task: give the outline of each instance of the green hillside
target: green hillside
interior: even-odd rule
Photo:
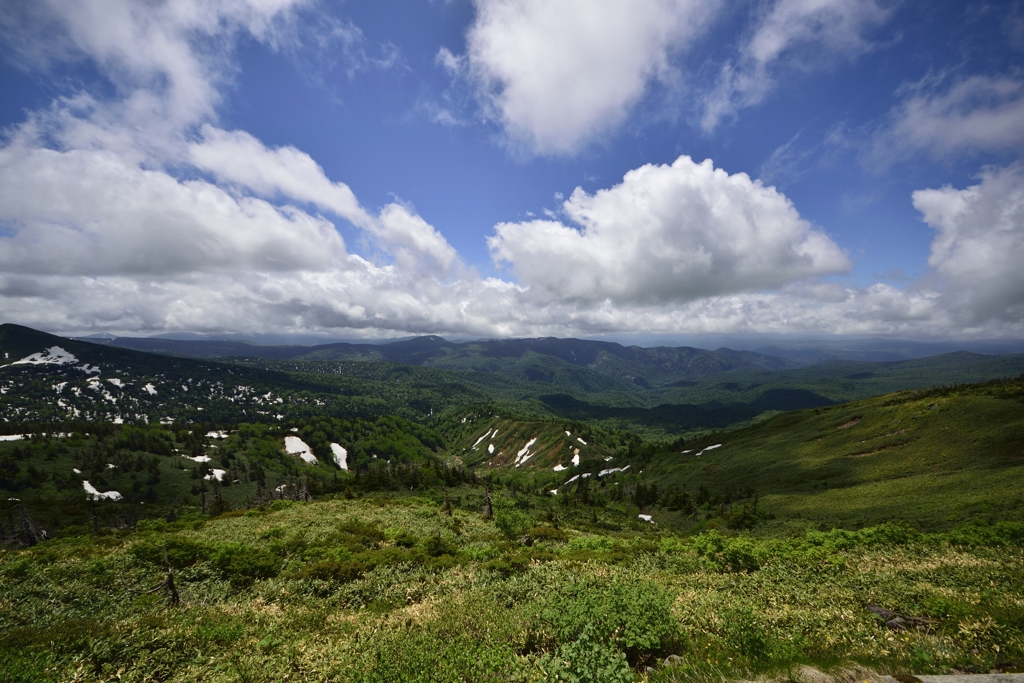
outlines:
[[[791,524],[850,528],[896,520],[927,529],[946,529],[969,520],[1024,519],[1024,397],[1024,377],[1013,380],[892,394],[835,406],[780,415],[749,428],[697,440],[676,451],[655,453],[649,460],[645,474],[660,487],[662,505],[654,505],[664,523],[692,524],[703,515],[692,509],[702,488],[710,492],[703,516],[712,515],[716,504],[735,512],[751,504],[752,491],[759,497],[759,513],[776,518],[763,524],[769,528]],[[669,510],[672,489],[687,492],[693,503],[680,511]]]
[[[1010,671],[1024,662],[1024,493],[1024,377],[1012,380],[904,392],[773,416],[752,426],[668,444],[564,417],[520,412],[521,403],[455,403],[415,421],[395,416],[346,419],[318,416],[253,423],[134,425],[78,421],[44,435],[38,425],[7,423],[34,436],[0,441],[0,680],[152,681],[637,681],[702,683],[823,676],[807,666],[833,672],[837,679],[877,680],[877,674]],[[440,369],[359,362],[360,381],[394,386]],[[325,372],[300,374],[310,383],[335,381]],[[216,365],[217,372],[268,371]]]

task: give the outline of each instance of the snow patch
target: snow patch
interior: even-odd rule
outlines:
[[[482,441],[490,435],[492,430],[489,429],[489,430],[476,441],[472,447],[472,449],[476,449],[480,443]]]
[[[336,443],[331,443],[330,445],[335,462],[340,469],[347,470],[347,449]]]
[[[122,499],[122,494],[116,491],[99,492],[94,486],[92,486],[88,480],[84,480],[82,483],[87,495],[87,499],[94,500],[106,499],[116,501]]]
[[[198,463],[206,463],[211,461],[211,457],[203,455],[197,456],[187,456],[183,455],[182,457],[192,460]]]
[[[147,383],[142,389],[152,395],[157,395],[157,391],[155,387],[152,383]]]
[[[588,445],[586,441],[585,441],[581,438],[577,437],[577,441],[578,441],[584,445]]]
[[[113,385],[118,387],[123,389],[124,385],[121,379],[117,378],[111,378],[106,380]]]
[[[533,454],[529,453],[529,449],[536,443],[538,437],[534,437],[518,452],[514,467],[519,467],[527,461]]]
[[[489,454],[493,454],[495,450],[493,443],[488,445],[488,449],[487,449]]]
[[[574,456],[572,459],[572,463],[573,467],[579,466],[580,462],[580,457],[578,449],[574,452]]]
[[[53,346],[43,351],[28,356],[18,361],[14,361],[11,365],[27,364],[30,365],[64,365],[78,362],[78,359],[72,354],[61,347],[57,346]]]
[[[706,447],[695,455],[699,456],[708,451],[716,449],[722,446],[722,444],[717,444]]]
[[[14,435],[6,435],[0,436],[0,441],[15,441],[24,439],[27,435],[16,434]]]
[[[563,471],[569,468],[560,464],[554,467],[553,469],[556,473],[557,472]]]
[[[212,469],[210,474],[206,475],[203,479],[210,480],[215,480],[219,482],[223,480],[223,476],[226,474],[226,470],[220,469]]]
[[[623,472],[630,468],[630,464],[620,468],[612,468],[603,470],[598,473],[598,476],[601,477],[617,472]]]
[[[317,464],[317,460],[316,456],[312,454],[310,447],[300,438],[295,436],[285,436],[285,449],[289,454],[298,456],[308,463],[313,465]]]
[[[643,520],[652,524],[655,524],[654,520],[653,520],[651,515],[647,514],[639,514],[638,517]]]
[[[79,469],[75,468],[73,468],[73,472],[76,474],[81,474],[81,472]]]
[[[210,431],[206,433],[206,437],[209,438],[220,439],[224,439],[228,438],[228,432],[222,430],[220,431]]]

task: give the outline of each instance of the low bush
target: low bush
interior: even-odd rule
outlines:
[[[242,543],[225,543],[219,545],[212,554],[212,560],[214,564],[222,573],[224,577],[237,587],[247,587],[257,580],[271,578],[279,573],[281,566],[281,560],[271,552]]]

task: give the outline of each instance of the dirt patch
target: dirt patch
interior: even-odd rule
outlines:
[[[839,668],[826,672],[810,666],[801,665],[783,675],[758,678],[754,683],[779,683],[795,681],[801,683],[892,683],[892,679],[885,675],[855,665],[848,668]]]
[[[862,419],[862,417],[858,416],[845,423],[834,428],[838,430],[847,429],[854,426],[859,423]]]

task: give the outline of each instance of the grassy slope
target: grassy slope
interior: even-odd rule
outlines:
[[[997,662],[1024,659],[1024,614],[1017,598],[1024,590],[1024,555],[1014,546],[1024,529],[1011,530],[980,545],[974,537],[926,538],[884,528],[861,534],[818,534],[783,542],[705,535],[688,541],[660,534],[650,525],[610,536],[577,531],[565,525],[528,548],[503,540],[496,525],[473,511],[456,509],[450,518],[428,499],[368,500],[293,504],[227,518],[150,525],[137,532],[53,540],[30,549],[0,552],[0,665],[4,680],[238,681],[321,680],[371,681],[566,680],[555,673],[601,670],[592,681],[633,681],[628,665],[640,669],[670,654],[681,655],[683,666],[657,669],[649,681],[708,681],[783,671],[802,661],[823,665],[854,661],[889,672],[986,671]],[[937,620],[928,631],[893,634],[862,608],[867,603]],[[161,581],[160,548],[169,547],[183,604],[168,609],[164,594],[136,595],[129,589],[150,588]]]
[[[1020,381],[977,385],[956,390],[889,395],[832,407],[781,415],[756,426],[720,436],[723,446],[696,459],[692,454],[667,454],[656,457],[647,472],[664,486],[673,483],[687,486],[691,491],[703,485],[713,488],[739,490],[752,486],[763,495],[762,503],[782,518],[802,517],[829,525],[848,527],[901,519],[923,528],[947,528],[968,519],[994,512],[1016,518],[1024,517],[1024,492],[1019,483],[1024,475],[1024,382]],[[704,440],[693,447],[698,450],[712,441]]]

